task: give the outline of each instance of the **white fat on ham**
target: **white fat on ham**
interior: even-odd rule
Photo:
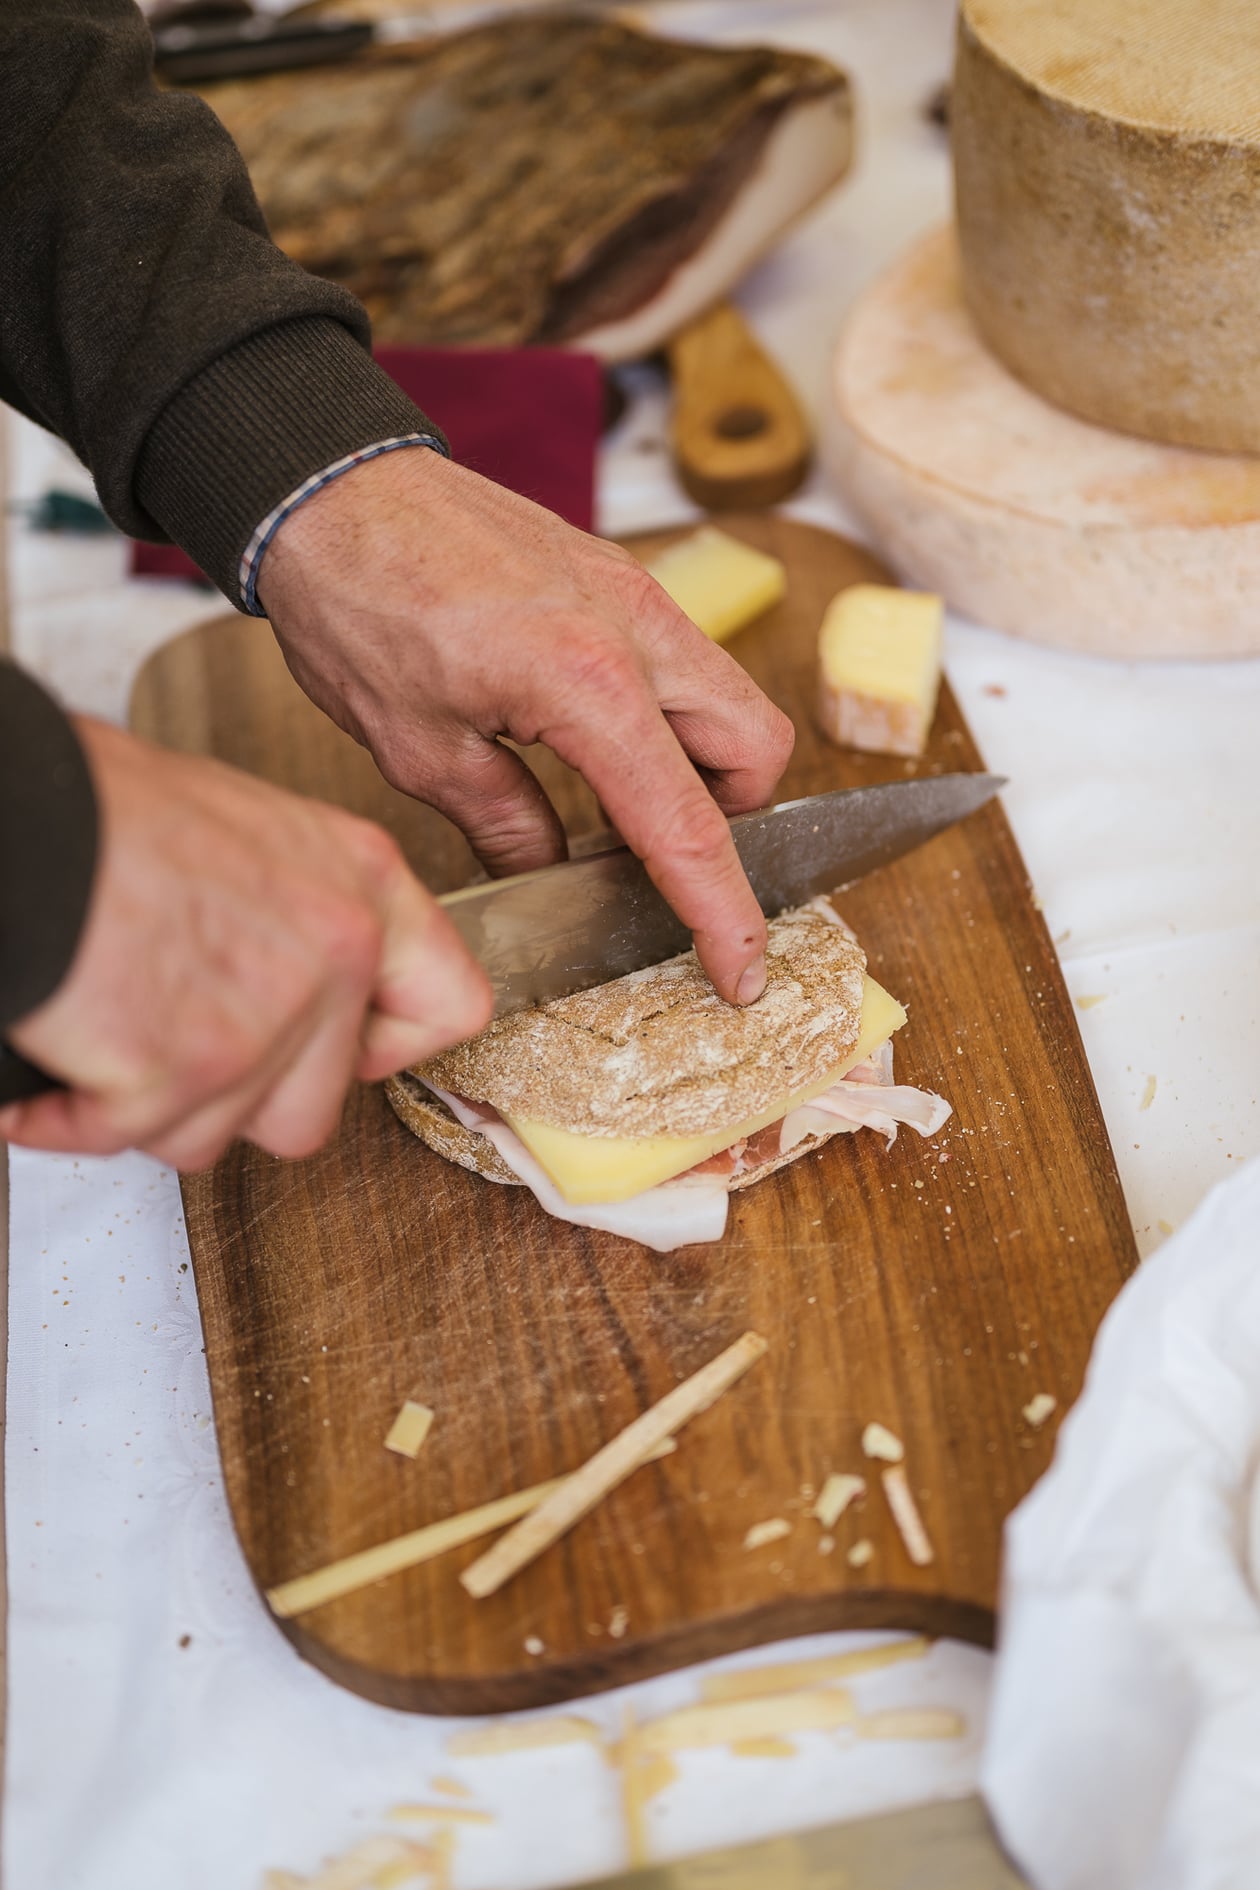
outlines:
[[[724,1179],[711,1175],[682,1176],[618,1203],[577,1205],[567,1202],[508,1124],[498,1117],[457,1096],[426,1083],[433,1094],[442,1100],[464,1126],[485,1136],[548,1213],[567,1222],[624,1237],[663,1253],[688,1245],[714,1242],[720,1238],[726,1226],[729,1196]]]
[[[811,1103],[790,1112],[783,1121],[780,1133],[780,1153],[786,1153],[808,1137],[836,1133],[838,1124],[845,1129],[870,1128],[885,1135],[890,1148],[901,1125],[912,1127],[925,1137],[937,1132],[953,1112],[950,1104],[938,1095],[909,1086],[875,1084],[845,1078]]]

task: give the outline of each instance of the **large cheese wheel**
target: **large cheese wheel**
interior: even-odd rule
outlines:
[[[951,231],[925,238],[857,302],[841,339],[836,370],[842,446],[838,477],[883,554],[907,583],[942,594],[953,607],[981,622],[1043,642],[1120,657],[1224,657],[1260,653],[1260,459],[1166,446],[1090,425],[1038,397],[1004,368],[979,338],[963,301],[956,245]]]
[[[968,300],[982,334],[1007,365],[1040,394],[1098,423],[1169,442],[1260,453],[1260,0],[962,0],[951,119],[957,208]]]

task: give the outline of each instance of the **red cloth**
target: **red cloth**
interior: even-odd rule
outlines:
[[[376,360],[449,437],[454,457],[462,464],[543,505],[585,531],[593,526],[595,454],[603,423],[602,370],[594,357],[564,350],[449,350],[390,346],[377,349]],[[200,578],[198,569],[179,547],[132,541],[132,574]]]

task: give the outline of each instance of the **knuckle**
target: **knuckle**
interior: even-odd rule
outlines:
[[[796,735],[795,725],[790,717],[768,701],[764,742],[780,772],[786,766],[794,750]]]
[[[594,635],[587,631],[574,633],[567,641],[565,651],[565,667],[570,686],[582,693],[615,700],[632,692],[641,680],[638,666],[628,645],[608,635]]]
[[[320,916],[318,935],[323,958],[327,966],[358,984],[369,983],[375,974],[383,948],[384,928],[381,920],[364,901],[347,899],[329,903]]]
[[[373,822],[354,820],[349,833],[351,851],[358,865],[374,886],[387,885],[405,865],[401,850],[394,838],[382,827]]]
[[[712,869],[715,865],[725,864],[730,854],[731,844],[729,826],[714,801],[702,789],[700,794],[676,799],[665,806],[657,817],[654,849],[673,864],[693,872]]]

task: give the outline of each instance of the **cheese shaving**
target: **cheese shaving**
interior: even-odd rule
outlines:
[[[578,1715],[552,1715],[545,1719],[525,1722],[504,1721],[454,1734],[447,1741],[447,1752],[453,1757],[482,1757],[584,1743],[603,1745],[603,1735],[595,1722]]]
[[[439,1775],[431,1780],[430,1787],[433,1791],[460,1798],[469,1798],[475,1795],[469,1787],[458,1780],[448,1775]]]
[[[862,1435],[862,1448],[866,1457],[892,1463],[900,1463],[904,1457],[904,1447],[900,1439],[879,1422],[871,1422],[865,1428]]]
[[[755,1698],[701,1704],[672,1712],[639,1728],[636,1737],[641,1750],[671,1753],[727,1746],[752,1738],[778,1737],[813,1730],[830,1730],[853,1723],[855,1711],[851,1696],[842,1688],[826,1688]]]
[[[510,1524],[531,1511],[569,1479],[561,1476],[358,1552],[266,1591],[266,1600],[277,1619],[293,1618],[403,1570],[419,1565]],[[669,1454],[677,1447],[671,1439],[665,1439],[642,1458],[644,1464]]]
[[[790,1741],[782,1737],[770,1735],[733,1741],[730,1750],[735,1756],[749,1758],[792,1758],[797,1750]]]
[[[1037,1394],[1023,1407],[1022,1414],[1026,1422],[1033,1428],[1040,1428],[1054,1412],[1057,1407],[1057,1399],[1051,1394],[1042,1392]]]
[[[894,1464],[883,1472],[881,1478],[889,1507],[911,1561],[917,1566],[924,1566],[934,1561],[934,1552],[901,1464]]]
[[[388,1814],[393,1820],[491,1825],[494,1821],[494,1815],[484,1810],[461,1806],[428,1805],[403,1803],[392,1807]]]
[[[710,1703],[727,1702],[790,1692],[794,1689],[820,1686],[925,1656],[930,1646],[928,1639],[917,1637],[883,1643],[846,1653],[704,1676],[700,1684],[701,1699]]]
[[[782,1539],[790,1534],[792,1526],[785,1518],[773,1518],[751,1526],[743,1539],[743,1547],[745,1551],[755,1550]]]
[[[384,1440],[385,1449],[414,1460],[427,1438],[435,1416],[431,1408],[408,1399],[401,1407]]]
[[[639,1417],[547,1497],[459,1577],[467,1593],[479,1599],[493,1593],[565,1533],[643,1462],[650,1450],[715,1401],[768,1350],[767,1341],[750,1331]]]
[[[376,1836],[365,1839],[348,1851],[334,1858],[329,1858],[315,1875],[307,1877],[285,1871],[269,1870],[263,1878],[264,1890],[385,1890],[423,1878],[432,1883],[432,1872],[441,1864],[437,1848],[390,1836]]]
[[[966,1723],[958,1713],[947,1709],[917,1708],[890,1708],[860,1717],[853,1727],[858,1737],[865,1739],[923,1740],[961,1738],[965,1733]]]
[[[874,1545],[867,1539],[863,1538],[853,1544],[849,1550],[846,1558],[850,1566],[857,1569],[867,1566],[874,1557]]]

